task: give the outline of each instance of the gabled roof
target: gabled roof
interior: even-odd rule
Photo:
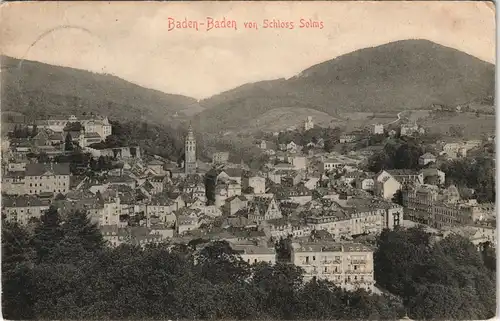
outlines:
[[[418,171],[410,169],[394,169],[390,170],[384,170],[388,173],[393,176],[402,176],[413,175],[417,175],[419,174]]]
[[[101,138],[101,136],[96,132],[88,132],[84,134],[84,137],[87,138]]]
[[[25,172],[26,176],[41,176],[46,173],[50,173],[53,175],[70,175],[70,168],[69,163],[34,163],[32,164],[27,164]]]
[[[33,196],[24,195],[22,196],[3,196],[2,199],[2,206],[5,207],[15,207],[44,206],[49,206],[50,202],[47,200],[42,200],[37,197]]]
[[[421,156],[419,157],[426,159],[434,159],[437,157],[430,153],[426,153]]]
[[[224,168],[221,173],[223,172],[227,174],[230,177],[242,177],[243,173],[243,170],[238,168]]]

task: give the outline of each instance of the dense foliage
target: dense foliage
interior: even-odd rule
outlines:
[[[206,244],[202,241],[185,246],[156,245],[144,248],[124,245],[114,249],[107,248],[98,229],[90,223],[84,214],[77,212],[66,218],[60,218],[56,210],[52,209],[43,215],[32,233],[15,224],[4,222],[2,230],[3,270],[3,290],[2,303],[4,316],[9,319],[103,319],[107,318],[120,319],[164,318],[189,319],[360,319],[393,319],[402,316],[403,311],[398,301],[385,296],[374,295],[361,291],[351,293],[344,291],[328,282],[314,280],[304,285],[301,269],[287,263],[247,265],[224,241]]]
[[[441,166],[441,170],[445,172],[447,184],[453,184],[460,188],[468,187],[474,189],[478,202],[494,202],[496,197],[495,184],[495,179],[496,175],[495,168],[495,161],[493,158],[480,156],[479,157],[471,158],[458,159],[445,163]]]
[[[376,283],[402,298],[410,317],[414,319],[463,319],[472,320],[487,319],[495,316],[496,302],[495,272],[491,263],[494,259],[491,249],[482,255],[472,243],[459,235],[451,235],[439,241],[432,240],[432,236],[419,228],[414,228],[407,230],[384,231],[378,241],[378,248],[374,256]]]
[[[395,139],[387,142],[384,147],[383,150],[371,156],[368,162],[368,169],[373,172],[377,172],[383,169],[415,169],[419,168],[418,159],[424,152],[421,146],[417,142],[412,139],[402,140],[404,139]]]
[[[138,146],[146,153],[150,155],[158,155],[175,161],[183,155],[184,138],[187,132],[183,129],[175,128],[168,126],[160,126],[145,122],[133,121],[125,122],[111,121],[112,129],[112,135],[108,136],[104,142],[93,144],[89,146],[98,149],[121,147],[127,146],[131,147]]]

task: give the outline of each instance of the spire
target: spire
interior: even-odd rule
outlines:
[[[190,122],[188,129],[188,133],[186,137],[187,140],[195,140],[195,136],[194,136],[192,124]]]

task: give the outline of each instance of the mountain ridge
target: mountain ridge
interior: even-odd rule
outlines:
[[[489,96],[494,95],[494,65],[458,50],[440,45],[427,40],[417,39],[396,41],[378,46],[361,49],[309,67],[295,76],[288,79],[280,79],[247,84],[203,100],[200,103],[205,110],[194,116],[193,122],[203,131],[220,131],[237,129],[247,124],[246,119],[252,119],[272,109],[292,106],[317,110],[335,117],[341,112],[352,111],[377,112],[392,112],[415,109],[428,109],[433,104],[454,105]]]
[[[62,113],[80,114],[83,107],[86,112],[94,112],[122,120],[129,119],[140,119],[157,123],[171,120],[175,114],[191,114],[191,106],[196,110],[197,100],[193,98],[175,94],[168,94],[154,89],[146,88],[110,74],[98,73],[80,69],[53,65],[37,61],[23,60],[3,55],[1,59],[2,71],[2,111],[14,111],[29,115],[33,118]]]
[[[38,117],[54,113],[77,114],[83,111],[99,113],[120,120],[141,120],[158,123],[191,121],[197,130],[212,133],[230,130],[240,130],[246,126],[256,127],[250,122],[275,109],[296,108],[302,110],[315,110],[335,118],[341,113],[361,111],[366,112],[395,112],[414,109],[428,109],[433,103],[449,105],[464,103],[494,95],[494,65],[457,50],[440,45],[427,40],[418,39],[396,41],[378,46],[360,49],[312,66],[292,77],[248,83],[201,100],[190,97],[168,93],[143,87],[115,76],[28,60],[24,60],[20,72],[18,67],[21,60],[2,55],[2,110],[19,112]],[[280,117],[276,112],[272,117]]]

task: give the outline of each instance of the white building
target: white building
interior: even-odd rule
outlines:
[[[271,265],[276,263],[276,253],[274,248],[270,248],[266,246],[262,246],[246,244],[235,244],[230,246],[234,250],[239,254],[243,261],[247,262],[249,264],[256,264],[260,262],[271,264]]]
[[[383,124],[374,124],[373,127],[373,132],[375,135],[380,134],[384,134],[384,128]]]
[[[369,291],[373,290],[374,282],[373,250],[367,246],[357,243],[341,243],[319,242],[317,243],[296,243],[292,244],[292,248],[291,259],[292,263],[304,270],[304,281],[308,281],[315,277],[333,282],[338,286],[351,291],[361,288]]]
[[[304,124],[304,130],[307,131],[314,128],[314,124],[311,116],[307,116],[307,118]]]

